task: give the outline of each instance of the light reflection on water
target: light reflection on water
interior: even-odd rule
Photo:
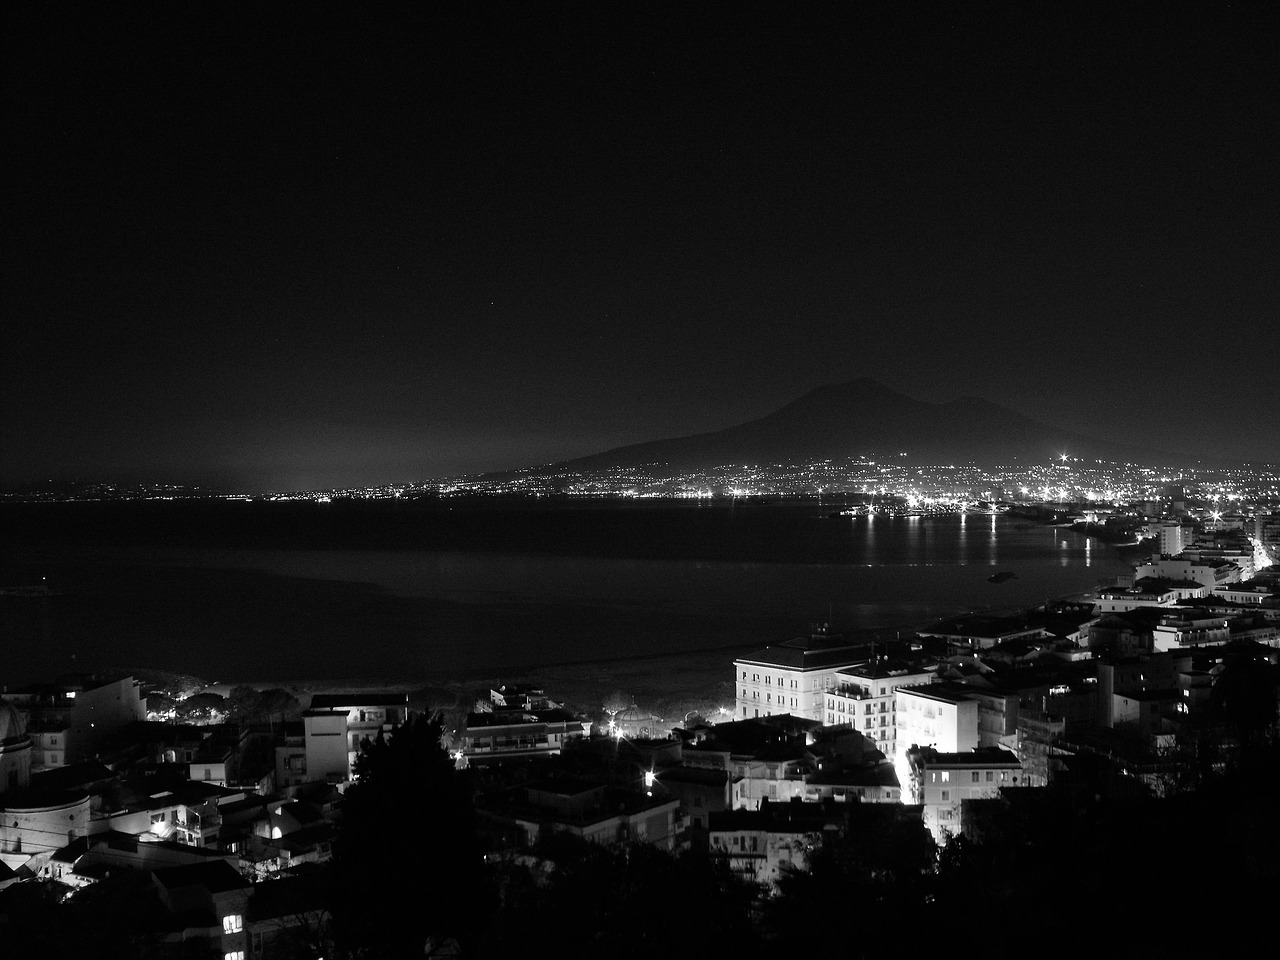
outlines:
[[[904,517],[864,516],[827,521],[847,538],[847,560],[839,563],[760,562],[755,560],[659,559],[465,550],[198,550],[198,563],[261,569],[288,576],[373,583],[397,594],[476,604],[569,604],[658,609],[673,613],[782,617],[804,623],[828,607],[847,625],[880,626],[938,612],[940,616],[959,608],[1025,605],[1093,588],[1099,576],[1130,571],[1110,547],[1100,544],[1096,554],[1088,538],[1068,531],[1016,523],[994,515],[980,537],[969,530],[980,519],[960,517]],[[172,563],[191,562],[193,550],[168,550]],[[987,580],[998,568],[1016,574],[1003,584],[992,584]],[[815,526],[816,535],[829,536],[833,529]]]

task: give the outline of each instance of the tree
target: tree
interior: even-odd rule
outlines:
[[[1222,672],[1211,690],[1211,707],[1229,727],[1243,747],[1251,746],[1272,730],[1277,718],[1276,683],[1276,670],[1267,660],[1253,657],[1242,651],[1226,657]]]
[[[491,905],[468,783],[441,747],[442,722],[414,715],[385,738],[372,742],[356,762],[357,783],[347,790],[343,824],[334,849],[335,879],[331,904],[337,940],[354,956],[386,958],[431,956],[447,945],[456,945],[465,956],[476,952]]]
[[[288,719],[297,716],[301,708],[298,700],[288,691],[281,688],[272,688],[260,691],[249,685],[240,685],[231,689],[229,700],[229,708],[232,719],[242,723],[263,723],[284,718]]]
[[[485,942],[486,955],[500,956],[518,953],[525,956],[643,958],[665,955],[694,956],[731,955],[737,957],[753,956],[752,902],[755,891],[703,854],[674,855],[646,844],[607,846],[564,834],[552,834],[541,838],[534,852],[539,862],[555,864],[548,872],[530,870],[529,861],[504,863],[499,867],[503,902]]]
[[[220,722],[225,721],[229,707],[227,699],[217,694],[202,691],[176,703],[176,716],[179,721],[195,723]]]

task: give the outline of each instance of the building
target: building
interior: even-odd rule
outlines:
[[[725,770],[675,766],[656,773],[656,781],[667,794],[678,801],[681,818],[686,827],[704,831],[708,828],[710,815],[734,809],[739,806],[741,779],[735,779]]]
[[[1022,765],[1016,756],[1008,750],[987,748],[979,750],[941,753],[925,752],[921,764],[921,797],[924,824],[939,844],[944,844],[948,838],[960,832],[961,805],[964,800],[997,798],[1000,788],[1023,786]]]
[[[973,750],[979,746],[979,704],[972,689],[960,683],[942,682],[922,685],[899,687],[896,693],[897,739],[900,754],[912,746],[929,747],[942,752],[955,753]]]
[[[1224,617],[1182,609],[1163,614],[1153,630],[1153,649],[1157,652],[1165,652],[1186,647],[1225,644],[1231,637],[1228,620]]]
[[[788,871],[808,871],[811,855],[822,846],[825,834],[836,832],[846,819],[828,805],[797,802],[769,804],[757,811],[734,811],[711,815],[708,838],[710,855],[726,861],[731,872],[747,881],[773,888]]]
[[[34,748],[32,738],[28,735],[23,717],[13,705],[4,699],[0,699],[0,794],[16,791],[28,787],[32,769]]]
[[[1183,582],[1194,582],[1210,589],[1246,579],[1240,567],[1228,560],[1207,558],[1198,560],[1185,557],[1163,556],[1135,566],[1135,579],[1149,578]]]
[[[976,614],[971,614],[938,622],[919,632],[921,636],[934,637],[946,640],[954,647],[973,649],[989,649],[1014,640],[1036,640],[1049,637],[1043,626],[1031,623],[1024,617],[1014,616],[1005,617]]]
[[[827,634],[824,629],[817,629],[810,636],[799,637],[755,651],[734,661],[736,697],[735,717],[739,719],[789,714],[822,722],[826,715],[825,694],[836,687],[838,671],[868,660],[869,644],[850,644]]]
[[[309,709],[302,714],[304,756],[302,773],[306,779],[340,783],[354,779],[354,765],[363,744],[389,734],[408,717],[408,695],[403,693],[371,691],[345,694],[313,695]],[[297,770],[286,770],[287,779],[296,780]],[[291,758],[296,756],[296,751],[289,752],[286,733],[286,756]]]
[[[29,788],[0,793],[0,861],[15,869],[42,854],[49,854],[85,835],[90,828],[91,812],[90,794],[82,791]]]
[[[1182,675],[1194,669],[1191,654],[1185,651],[1174,651],[1146,657],[1100,661],[1098,665],[1097,700],[1097,719],[1100,726],[1109,728],[1130,718],[1122,712],[1118,717],[1116,695],[1130,695],[1144,691],[1163,691],[1177,688]]]
[[[1097,593],[1095,613],[1100,614],[1129,612],[1144,607],[1167,607],[1175,605],[1180,600],[1180,594],[1172,581],[1152,578],[1143,578],[1127,586],[1123,584],[1104,588]],[[1204,585],[1197,585],[1187,589],[1195,589]]]
[[[6,696],[23,717],[26,730],[31,731],[36,751],[33,755],[33,770],[41,770],[93,757],[103,740],[132,723],[146,720],[146,699],[141,696],[141,683],[130,676],[101,677],[94,675],[68,675],[51,684],[36,684],[8,692]]]
[[[461,735],[462,752],[469,763],[515,758],[558,755],[569,741],[586,737],[589,732],[589,723],[560,708],[532,712],[520,707],[512,709],[496,707],[491,711],[469,713]]]
[[[896,755],[898,745],[897,732],[897,691],[899,687],[927,684],[934,680],[933,671],[910,668],[907,664],[878,661],[836,671],[836,684],[825,696],[825,724],[830,725],[850,725],[875,743],[878,749],[891,759]]]
[[[1156,608],[1139,608],[1129,611],[1103,614],[1090,624],[1086,646],[1095,656],[1132,657],[1149,654],[1153,650],[1155,624],[1159,622],[1161,611]]]
[[[820,770],[806,778],[804,799],[809,802],[903,803],[903,793],[898,774],[893,764],[887,761],[861,765],[822,764]]]
[[[481,830],[502,846],[527,850],[545,836],[563,834],[608,846],[636,843],[648,844],[664,850],[673,850],[676,842],[676,814],[680,806],[679,799],[667,796],[649,796],[645,793],[569,777],[543,779],[487,798],[476,806]]]
[[[153,882],[162,904],[169,915],[177,921],[168,932],[162,935],[162,940],[175,951],[189,947],[192,955],[200,953],[221,957],[225,960],[243,960],[250,955],[246,919],[252,888],[250,883],[225,861],[215,861],[162,868],[152,874]]]
[[[1213,588],[1212,595],[1230,603],[1239,604],[1243,606],[1260,606],[1280,594],[1280,589],[1270,583],[1261,581],[1242,582]]]
[[[1262,557],[1268,564],[1280,564],[1280,513],[1256,517],[1253,526],[1253,535],[1251,539],[1255,547],[1256,555]]]

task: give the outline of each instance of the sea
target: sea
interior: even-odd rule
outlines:
[[[0,510],[0,589],[44,587],[48,595],[0,593],[0,683],[12,686],[67,672],[155,668],[221,682],[389,678],[409,682],[504,674],[557,664],[616,661],[749,648],[805,633],[817,622],[834,632],[878,632],[887,637],[961,612],[1010,610],[1089,590],[1132,568],[1116,548],[1078,533],[995,514],[896,517],[844,515],[839,501],[683,502],[443,500],[411,503],[82,503],[10,505]],[[1014,574],[999,584],[989,580],[997,571]]]

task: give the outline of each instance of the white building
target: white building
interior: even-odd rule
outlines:
[[[1135,567],[1135,578],[1140,580],[1144,578],[1155,578],[1173,581],[1191,581],[1199,583],[1210,589],[1229,583],[1239,582],[1242,578],[1242,569],[1228,560],[1206,558],[1201,560],[1164,556],[1159,559],[1140,564]]]
[[[962,801],[968,799],[988,799],[998,797],[1000,788],[1026,786],[1021,764],[1013,753],[1000,749],[985,749],[965,752],[941,753],[926,758],[923,763],[920,800],[923,805],[923,822],[939,844],[944,844],[949,837],[960,833]]]
[[[404,693],[367,691],[345,694],[318,694],[312,697],[310,708],[303,714],[306,779],[310,780],[347,781],[353,779],[355,761],[365,740],[374,741],[380,735],[389,736],[395,727],[408,719],[408,696]]]
[[[899,753],[915,745],[949,753],[972,751],[979,746],[979,704],[971,689],[956,683],[934,683],[900,688],[896,691],[897,739]]]
[[[836,687],[838,672],[867,660],[868,644],[838,645],[824,634],[820,633],[769,646],[734,660],[735,685],[737,693],[735,716],[740,719],[787,714],[823,722],[826,715],[826,693]]]
[[[897,691],[900,687],[929,684],[935,679],[933,671],[908,670],[905,665],[897,669],[885,663],[879,662],[836,671],[836,684],[825,696],[825,725],[849,725],[873,742],[889,758],[895,757],[897,749]]]
[[[1230,631],[1227,619],[1219,615],[1205,615],[1186,609],[1180,609],[1162,617],[1153,630],[1153,647],[1156,652],[1166,652],[1186,647],[1225,644],[1230,638]]]
[[[1231,603],[1260,606],[1267,600],[1277,593],[1277,588],[1261,582],[1250,581],[1226,586],[1215,587],[1212,591],[1212,595]]]
[[[88,794],[75,791],[42,791],[30,788],[33,748],[22,717],[14,706],[0,698],[0,862],[11,868],[19,867],[38,854],[50,854],[86,833],[90,817],[90,799]]]
[[[1180,599],[1178,590],[1169,582],[1149,579],[1143,582],[1129,586],[1115,586],[1102,589],[1096,595],[1095,613],[1100,614],[1129,612],[1144,607],[1170,607],[1176,604]]]

